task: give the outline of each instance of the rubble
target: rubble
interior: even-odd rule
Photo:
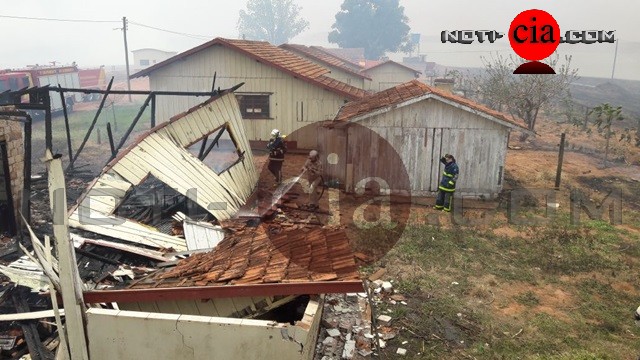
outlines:
[[[342,357],[346,359],[353,359],[353,357],[355,353],[356,346],[356,342],[353,340],[347,340],[345,344],[343,352]]]
[[[373,354],[374,340],[371,323],[367,318],[369,312],[367,299],[362,297],[344,294],[326,294],[323,317],[321,324],[322,329],[329,335],[316,347],[315,360],[330,359],[360,359],[368,357]]]
[[[390,323],[392,319],[390,316],[386,315],[379,315],[377,318],[377,320],[385,325]]]
[[[393,286],[393,280],[386,280],[382,278],[386,273],[386,269],[380,269],[369,276],[369,286],[371,293],[371,300],[367,293],[331,294],[326,294],[324,312],[321,324],[322,328],[328,335],[323,342],[318,344],[315,360],[342,359],[358,359],[371,357],[376,349],[383,349],[387,347],[387,343],[398,336],[400,330],[391,326],[394,317],[386,314],[376,314],[375,329],[371,323],[371,315],[370,302],[375,306],[384,303],[396,306],[407,306],[407,299],[404,295],[397,293]],[[399,347],[394,354],[405,357],[407,350]],[[405,341],[401,345],[405,345],[409,343]]]

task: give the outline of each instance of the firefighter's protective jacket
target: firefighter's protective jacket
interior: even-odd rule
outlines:
[[[271,160],[282,161],[284,158],[284,154],[286,153],[287,149],[286,145],[282,137],[279,136],[268,141],[267,147],[269,151],[269,159]]]
[[[442,157],[440,160],[445,166],[440,184],[439,185],[439,189],[446,192],[455,192],[456,182],[458,178],[459,170],[458,166],[455,161],[447,163],[445,157]]]

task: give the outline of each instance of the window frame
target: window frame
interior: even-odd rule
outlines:
[[[239,105],[241,114],[243,119],[256,120],[273,120],[273,117],[271,115],[271,95],[274,93],[264,92],[236,92],[235,94]],[[261,99],[261,103],[255,101],[251,104],[244,103],[245,99],[250,98],[258,99],[259,97],[264,99]],[[266,104],[266,112],[262,111],[259,113],[252,112],[248,112],[247,109],[254,109],[258,108],[264,111],[265,107]],[[261,107],[255,107],[260,105],[264,105]],[[266,103],[264,98],[266,97]],[[252,107],[249,107],[250,104]]]

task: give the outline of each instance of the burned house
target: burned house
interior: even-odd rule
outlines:
[[[145,357],[198,359],[209,353],[221,358],[271,359],[313,359],[322,315],[323,298],[320,294],[333,293],[362,292],[362,286],[348,239],[342,231],[329,231],[319,228],[305,232],[276,226],[272,224],[263,224],[256,227],[238,227],[211,252],[196,254],[172,267],[160,270],[137,280],[124,289],[84,292],[85,301],[92,303],[117,303],[119,310],[89,309],[87,325],[92,359],[134,358]],[[139,345],[154,343],[152,348]]]
[[[0,115],[0,236],[6,234],[10,236],[15,235],[17,227],[18,212],[21,208],[23,187],[24,183],[24,153],[22,124],[16,121],[5,119]]]
[[[157,248],[172,248],[179,251],[186,250],[188,241],[171,233],[172,216],[162,216],[163,206],[168,204],[164,200],[168,197],[174,202],[189,202],[191,209],[202,215],[209,215],[218,220],[229,219],[247,201],[257,182],[257,174],[237,102],[232,91],[222,91],[219,95],[157,126],[141,136],[128,148],[122,151],[105,168],[102,173],[79,199],[69,216],[70,226],[129,242]],[[150,193],[141,200],[135,190],[141,187],[148,189]],[[162,194],[158,195],[158,188],[162,188]],[[148,210],[161,212],[148,214]],[[149,223],[155,219],[162,223]],[[157,195],[164,199],[154,200]]]
[[[26,256],[0,269],[4,275],[52,301],[45,312],[33,312],[27,307],[5,315],[4,319],[45,319],[63,332],[50,332],[51,337],[60,337],[58,351],[69,352],[70,358],[97,359],[154,357],[196,359],[215,354],[221,358],[312,359],[316,350],[325,293],[359,293],[364,290],[346,231],[325,228],[317,221],[302,217],[299,207],[277,208],[291,196],[285,192],[278,198],[260,196],[256,167],[249,145],[236,88],[214,92],[211,98],[146,131],[122,150],[112,149],[112,159],[67,212],[66,205],[65,180],[61,157],[47,149],[43,160],[47,164],[50,206],[57,258],[52,254],[49,237],[40,240],[28,226],[32,249],[22,248]],[[29,352],[36,354],[45,341],[37,335],[28,338]],[[61,294],[65,309],[58,307],[56,293]]]
[[[312,359],[316,349],[325,293],[357,293],[363,290],[349,239],[344,231],[327,229],[314,225],[298,225],[286,220],[287,212],[280,212],[277,219],[260,221],[260,215],[240,216],[247,213],[261,214],[273,208],[272,198],[255,197],[258,178],[237,99],[232,89],[223,92],[147,131],[114,158],[88,187],[68,213],[68,224],[75,229],[70,238],[76,243],[75,256],[84,290],[79,303],[104,305],[87,308],[84,326],[70,324],[68,332],[84,332],[89,340],[87,350],[92,359],[153,357],[160,358],[200,358],[213,353],[222,358]],[[154,343],[153,347],[139,345]]]

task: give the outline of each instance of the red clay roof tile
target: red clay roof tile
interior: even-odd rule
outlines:
[[[329,52],[317,47],[309,47],[304,45],[292,44],[283,44],[279,47],[315,60],[328,66],[332,66],[355,76],[371,80],[371,78],[353,69],[354,65],[356,65]]]
[[[455,102],[459,104],[484,113],[500,120],[507,122],[520,128],[527,129],[524,121],[520,119],[515,119],[504,113],[489,108],[472,100],[451,93],[434,87],[429,86],[417,80],[413,80],[388,89],[368,96],[358,101],[353,101],[346,104],[341,108],[333,122],[345,122],[357,117],[385,108],[397,105],[412,99],[429,94],[432,94],[443,99]]]
[[[178,263],[175,267],[158,271],[147,278],[131,286],[134,290],[151,286],[170,287],[241,284],[258,284],[263,283],[358,280],[359,276],[353,253],[350,248],[348,236],[342,231],[334,231],[318,228],[305,232],[301,230],[281,230],[279,234],[269,235],[266,224],[253,228],[247,228],[239,233],[228,235],[212,252],[196,254]]]
[[[280,48],[267,42],[231,39],[220,38],[216,38],[197,47],[193,48],[131,75],[132,78],[147,76],[156,70],[208,48],[217,45],[226,47],[242,53],[258,61],[278,69],[310,83],[324,88],[353,100],[360,99],[364,95],[364,91],[341,82],[333,83],[327,81],[322,77],[329,72],[329,70],[293,53]]]

